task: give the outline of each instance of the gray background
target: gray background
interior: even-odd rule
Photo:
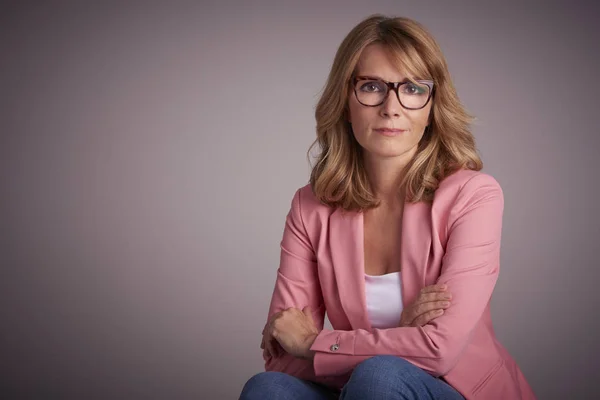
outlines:
[[[461,99],[478,120],[473,128],[487,171],[501,182],[506,197],[501,274],[492,304],[497,335],[515,357],[540,399],[588,399],[598,383],[598,246],[600,221],[596,207],[598,135],[599,8],[580,2],[544,3],[419,1],[272,2],[3,2],[0,8],[0,297],[0,391],[4,398],[236,399],[246,379],[263,368],[259,342],[277,270],[281,235],[293,192],[308,181],[309,168],[305,152],[315,136],[314,108],[338,45],[351,27],[374,12],[412,17],[427,26],[442,46]]]

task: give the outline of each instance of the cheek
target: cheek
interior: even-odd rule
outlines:
[[[350,117],[350,121],[352,124],[354,129],[356,129],[367,126],[369,121],[372,117],[370,115],[372,110],[366,107],[361,106],[354,101],[350,101],[349,106]]]
[[[414,114],[410,120],[410,123],[413,130],[417,132],[422,132],[426,126],[428,122],[429,112],[428,110],[424,110]]]

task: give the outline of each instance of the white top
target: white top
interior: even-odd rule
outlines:
[[[370,322],[373,328],[390,328],[399,326],[400,317],[403,307],[401,289],[401,276],[400,272],[395,272],[387,274],[375,276],[365,274],[365,283],[366,301],[368,316]]]

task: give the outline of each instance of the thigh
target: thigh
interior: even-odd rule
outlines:
[[[346,400],[361,399],[421,399],[438,400],[436,399],[464,400],[463,396],[442,379],[436,378],[402,358],[394,356],[377,356],[366,360],[357,366],[342,391],[340,399]]]
[[[285,373],[272,371],[268,371],[259,373],[250,378],[244,387],[240,396],[240,400],[275,400],[324,400],[337,399],[338,397],[334,391],[322,385],[300,379]]]

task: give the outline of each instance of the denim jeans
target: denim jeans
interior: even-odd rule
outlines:
[[[385,355],[370,358],[357,365],[341,392],[279,372],[262,372],[255,375],[246,382],[239,400],[276,400],[328,400],[332,399],[351,400],[358,399],[362,400],[401,399],[431,399],[460,400],[464,399],[457,391],[444,381],[434,377],[400,357]]]

